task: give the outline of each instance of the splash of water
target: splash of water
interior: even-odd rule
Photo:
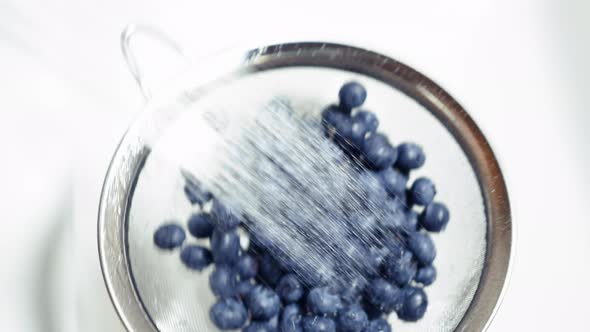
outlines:
[[[293,111],[288,104],[280,100],[273,100],[230,134],[221,130],[217,131],[223,144],[216,145],[213,171],[191,170],[201,183],[233,210],[245,216],[245,226],[258,243],[271,250],[280,265],[291,267],[308,284],[347,282],[354,280],[365,280],[371,267],[370,258],[376,251],[401,242],[400,230],[403,220],[403,205],[389,198],[373,174],[363,169],[362,162],[348,155],[325,135],[319,120]]]

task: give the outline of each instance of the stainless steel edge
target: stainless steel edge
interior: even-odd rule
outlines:
[[[127,242],[127,218],[130,200],[137,178],[149,151],[140,144],[135,135],[128,132],[121,142],[110,164],[102,190],[99,209],[98,226],[98,245],[100,262],[104,280],[114,307],[127,331],[158,331],[145,309],[136,290],[129,262]]]

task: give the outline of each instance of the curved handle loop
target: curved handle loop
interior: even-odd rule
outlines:
[[[143,25],[129,24],[123,31],[121,35],[121,46],[122,52],[128,67],[139,87],[145,99],[148,100],[151,98],[153,92],[149,85],[145,80],[144,74],[140,65],[138,64],[137,57],[130,44],[136,35],[141,34],[150,37],[168,47],[176,53],[188,63],[189,62],[181,47],[171,38],[166,34],[160,30],[151,26]]]

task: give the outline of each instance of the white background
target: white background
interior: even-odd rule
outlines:
[[[590,133],[590,115],[585,97],[590,93],[590,23],[590,4],[586,1],[531,0],[339,2],[302,0],[294,2],[226,1],[150,1],[0,0],[0,201],[2,214],[0,323],[5,331],[115,331],[120,329],[102,284],[96,250],[95,222],[100,185],[111,155],[121,134],[144,102],[121,59],[118,41],[120,30],[130,22],[152,23],[175,36],[193,58],[210,53],[252,37],[277,40],[320,39],[342,41],[372,48],[397,58],[433,78],[461,102],[487,134],[501,162],[509,187],[517,232],[516,253],[511,283],[491,331],[585,331],[590,308],[587,302],[590,297],[590,222],[587,208],[590,197]]]

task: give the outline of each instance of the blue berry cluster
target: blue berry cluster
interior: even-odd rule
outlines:
[[[449,211],[444,204],[434,201],[436,189],[431,180],[422,176],[408,185],[410,172],[421,167],[425,162],[425,154],[419,145],[405,142],[395,147],[384,134],[378,133],[379,121],[374,113],[359,108],[368,96],[365,88],[354,81],[343,85],[339,92],[339,103],[327,107],[322,113],[322,126],[327,136],[353,159],[361,161],[360,175],[367,190],[368,200],[384,205],[389,204],[392,210],[405,212],[392,214],[385,225],[397,230],[402,223],[405,229],[391,245],[367,247],[367,259],[361,279],[335,285],[322,283],[320,275],[315,283],[304,280],[285,262],[289,260],[265,245],[264,235],[250,230],[250,248],[242,249],[237,229],[243,224],[243,217],[235,213],[203,188],[195,179],[188,178],[184,190],[187,198],[191,203],[210,207],[190,216],[186,227],[194,238],[211,240],[209,248],[197,245],[183,245],[186,238],[184,227],[174,223],[165,223],[156,230],[153,242],[164,251],[180,248],[180,259],[187,268],[200,271],[214,263],[214,268],[209,277],[210,290],[218,299],[210,310],[210,320],[221,330],[241,330],[247,332],[392,332],[391,327],[385,318],[394,311],[401,320],[416,321],[422,318],[427,310],[428,299],[424,289],[435,281],[437,273],[433,263],[436,256],[436,248],[428,232],[441,232],[449,222]],[[363,220],[362,224],[368,224],[371,220]],[[362,222],[355,220],[345,224]],[[381,192],[388,197],[383,200]]]

